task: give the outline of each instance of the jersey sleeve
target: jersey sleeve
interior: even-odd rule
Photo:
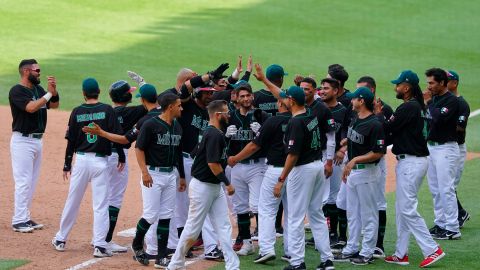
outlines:
[[[458,98],[452,96],[444,105],[438,108],[433,104],[432,103],[430,107],[429,105],[429,109],[432,119],[433,123],[443,123],[448,121],[453,117],[458,117]]]
[[[220,134],[215,133],[211,132],[207,138],[205,138],[205,145],[206,157],[207,163],[221,163],[222,161],[223,152],[225,143],[222,135]]]
[[[466,129],[468,120],[470,113],[470,108],[467,102],[463,99],[459,99],[459,116],[457,122],[457,126],[463,129]]]
[[[66,139],[69,141],[73,141],[75,140],[76,128],[75,116],[76,114],[76,109],[75,109],[71,112],[70,116],[66,131],[65,138]]]
[[[287,130],[285,134],[285,141],[287,148],[287,154],[295,154],[299,155],[302,150],[303,141],[305,136],[305,131],[302,124],[301,120],[296,119],[292,118],[289,123],[287,127]]]
[[[280,132],[278,130],[274,130],[274,128],[272,124],[272,121],[266,121],[261,127],[258,134],[253,141],[257,146],[264,147],[268,144],[268,141],[272,138],[274,134],[272,133],[276,132]]]
[[[322,130],[324,134],[333,131],[335,132],[335,121],[333,115],[329,109],[324,106],[325,107],[322,111],[321,115],[321,119],[317,119],[319,120],[321,132]]]
[[[25,112],[27,104],[32,100],[31,96],[29,96],[27,92],[23,91],[20,91],[19,88],[15,87],[13,88],[12,88],[9,94],[9,98],[12,103],[17,107]]]
[[[135,147],[139,149],[144,151],[147,146],[148,142],[150,141],[152,134],[150,126],[147,121],[141,128],[138,134],[136,145]]]
[[[388,119],[386,115],[382,115],[378,118],[383,124],[384,128],[387,133],[392,132],[394,133],[404,128],[411,118],[412,111],[413,112],[415,112],[415,108],[408,106],[410,104],[406,103],[404,104],[399,106],[396,110]]]
[[[370,149],[375,153],[381,153],[385,154],[386,152],[386,148],[385,139],[386,139],[383,127],[382,126],[378,121],[371,129],[370,138]]]

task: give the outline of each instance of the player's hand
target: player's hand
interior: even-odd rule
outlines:
[[[144,186],[149,188],[152,187],[153,183],[153,180],[151,176],[148,172],[144,172],[146,173],[142,173],[142,181]]]
[[[238,162],[238,160],[236,160],[235,156],[230,156],[227,161],[227,162],[230,167],[234,167]]]
[[[122,172],[125,167],[125,163],[123,162],[118,162],[117,167],[118,172]]]
[[[227,186],[225,186],[225,187],[228,195],[231,196],[235,193],[235,189],[233,185],[231,184]]]
[[[425,104],[427,104],[427,102],[431,100],[432,96],[432,94],[430,90],[426,89],[423,92],[423,96]]]
[[[327,178],[331,176],[333,172],[333,161],[331,160],[327,160],[324,165],[324,169],[325,177]]]
[[[261,127],[261,126],[258,122],[254,122],[250,124],[250,127],[253,132],[254,132],[257,136],[259,131]]]
[[[346,146],[347,144],[348,139],[346,138],[345,138],[341,140],[340,145],[342,146]]]
[[[242,62],[242,58],[241,54],[238,58],[238,61],[236,69],[239,75],[240,74],[243,72]]]
[[[285,183],[281,182],[277,182],[275,186],[274,187],[273,194],[276,198],[280,198],[282,192],[283,184]]]
[[[263,81],[262,82],[266,80],[265,74],[264,74],[261,65],[257,63],[256,65],[255,63],[255,67],[256,73],[253,74],[255,78],[259,81]]]
[[[58,94],[56,88],[56,78],[53,76],[47,76],[47,84],[48,82],[47,91],[49,92],[54,96],[56,96]]]
[[[294,81],[293,81],[295,85],[300,86],[301,81],[305,78],[301,75],[297,74],[296,74],[294,78]]]
[[[141,76],[135,72],[131,71],[127,71],[128,76],[134,81],[141,87],[142,86],[146,83],[143,77]]]
[[[343,158],[344,160],[345,153],[339,150],[335,154],[334,160],[334,164],[338,166],[342,164],[343,162]]]
[[[251,73],[252,71],[253,66],[252,63],[252,56],[250,55],[248,59],[246,71]]]
[[[209,72],[210,78],[212,81],[216,81],[220,79],[223,75],[223,72],[227,70],[229,68],[229,64],[228,63],[224,63],[220,65],[213,71],[211,71]]]
[[[350,175],[351,171],[355,165],[355,161],[354,160],[350,160],[345,166],[343,172],[342,179],[345,184],[347,180],[347,178]]]
[[[225,134],[226,137],[229,138],[236,134],[238,130],[237,129],[235,125],[232,125],[228,126],[226,131]]]
[[[185,178],[180,178],[179,180],[179,184],[178,191],[180,192],[184,192],[186,189],[186,182]]]
[[[382,112],[383,108],[382,102],[381,102],[380,98],[375,98],[373,103],[374,107],[374,113],[376,114],[380,114]]]
[[[63,180],[66,181],[68,180],[70,175],[71,175],[71,171],[63,171]]]
[[[99,125],[93,122],[93,127],[88,125],[83,127],[82,130],[85,134],[86,133],[94,135],[100,135],[102,132],[103,131]]]

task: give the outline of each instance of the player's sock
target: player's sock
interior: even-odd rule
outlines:
[[[259,228],[258,223],[259,225],[258,220],[258,213],[254,213],[256,222],[256,229],[255,229],[258,233],[258,226]]]
[[[460,217],[465,211],[465,210],[462,205],[460,201],[459,200],[458,195],[456,190],[455,192],[457,200],[458,212],[458,216]]]
[[[334,233],[337,234],[338,218],[338,209],[336,205],[337,204],[327,204],[329,207],[328,212],[329,210],[330,224],[330,233]]]
[[[386,216],[386,210],[379,210],[379,220],[378,235],[376,247],[380,248],[383,250],[384,248],[383,244],[385,233],[387,217]]]
[[[152,225],[142,217],[138,222],[137,224],[135,237],[134,237],[133,241],[132,246],[135,250],[143,249],[143,244],[145,235],[150,227]]]
[[[339,239],[346,240],[347,238],[347,230],[348,224],[347,219],[346,210],[345,210],[338,208],[338,214],[339,232]]]
[[[157,255],[159,258],[163,258],[167,256],[167,248],[169,233],[169,229],[170,219],[162,219],[158,221],[157,231],[158,251]]]
[[[246,214],[238,214],[237,217],[237,221],[238,225],[239,235],[242,240],[249,239],[251,239],[250,230],[251,223],[250,221],[250,217],[249,213],[244,213]]]
[[[278,211],[277,212],[275,224],[275,228],[278,229],[282,228],[282,224],[283,210],[283,204],[284,203],[280,202]]]
[[[177,227],[178,238],[180,238],[183,231],[184,227],[179,227],[178,229]]]
[[[109,242],[112,240],[113,234],[117,221],[119,213],[119,208],[113,206],[109,206],[109,230],[106,237],[105,241],[108,242]]]

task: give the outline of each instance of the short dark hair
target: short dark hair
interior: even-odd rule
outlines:
[[[22,69],[26,66],[32,65],[34,64],[38,64],[38,62],[34,59],[23,59],[19,64],[19,71],[20,75],[22,73]]]
[[[250,93],[251,94],[253,94],[253,91],[251,87],[243,86],[241,86],[235,89],[235,90],[237,94],[241,91],[246,91]]]
[[[366,108],[370,111],[373,112],[374,110],[374,103],[372,102],[368,103],[370,102],[368,102],[364,99],[363,99],[365,103]]]
[[[159,105],[161,106],[162,110],[164,110],[176,102],[176,100],[180,98],[179,96],[172,93],[166,93],[162,95],[159,100]]]
[[[333,78],[339,81],[340,82],[340,86],[343,87],[346,81],[348,80],[349,76],[348,72],[344,69],[339,67],[335,68],[333,68],[328,70],[328,74]]]
[[[338,89],[340,86],[339,81],[335,79],[331,78],[325,78],[321,80],[321,85],[325,83],[329,83],[331,87]]]
[[[439,83],[443,82],[442,85],[446,86],[448,82],[448,78],[447,73],[445,70],[438,68],[431,68],[426,71],[425,74],[428,77],[433,77],[435,81]]]
[[[88,93],[84,91],[84,96],[85,94],[86,99],[98,99],[99,95],[99,93],[98,92],[94,93]]]
[[[214,113],[222,111],[223,107],[228,105],[227,101],[223,100],[212,100],[207,106],[207,110],[209,115],[213,115]]]
[[[366,83],[369,88],[373,88],[376,89],[376,83],[373,77],[369,76],[364,76],[360,78],[359,78],[357,82],[358,83]]]
[[[313,78],[309,77],[305,77],[301,82],[303,82],[311,84],[314,87],[312,88],[317,88],[317,84],[315,80]]]
[[[344,67],[340,64],[332,64],[328,66],[328,71],[330,71],[332,69],[344,69]]]

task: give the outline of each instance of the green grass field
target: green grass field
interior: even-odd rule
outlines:
[[[28,261],[22,260],[16,260],[0,259],[0,270],[4,270],[13,269],[21,266],[27,263],[28,263]]]
[[[478,269],[478,251],[478,243],[480,240],[480,235],[478,231],[480,227],[480,210],[477,205],[477,197],[480,191],[480,187],[477,183],[478,176],[480,173],[480,159],[476,159],[467,162],[462,180],[458,190],[458,194],[465,209],[471,214],[471,218],[462,230],[462,239],[457,241],[437,240],[447,255],[444,259],[430,268],[435,269],[449,269],[464,270]],[[388,255],[393,253],[395,248],[396,234],[395,227],[395,194],[390,192],[387,196],[388,201],[387,218],[387,229],[385,239],[385,250]],[[421,252],[412,236],[410,243],[409,253],[410,265],[405,267],[388,264],[382,261],[376,261],[364,269],[417,269],[423,257]],[[433,214],[431,194],[428,189],[428,186],[425,179],[419,194],[419,211],[424,218],[428,226],[433,225]],[[279,259],[264,265],[253,264],[253,260],[257,254],[241,258],[241,269],[281,269],[287,264]],[[306,264],[308,269],[314,269],[319,263],[319,253],[315,251],[312,247],[307,247]],[[356,269],[361,267],[355,266],[348,263],[335,263],[336,269]],[[276,248],[276,254],[280,256],[283,254],[283,248],[281,243],[277,243]],[[217,270],[224,269],[224,263],[210,269]]]

